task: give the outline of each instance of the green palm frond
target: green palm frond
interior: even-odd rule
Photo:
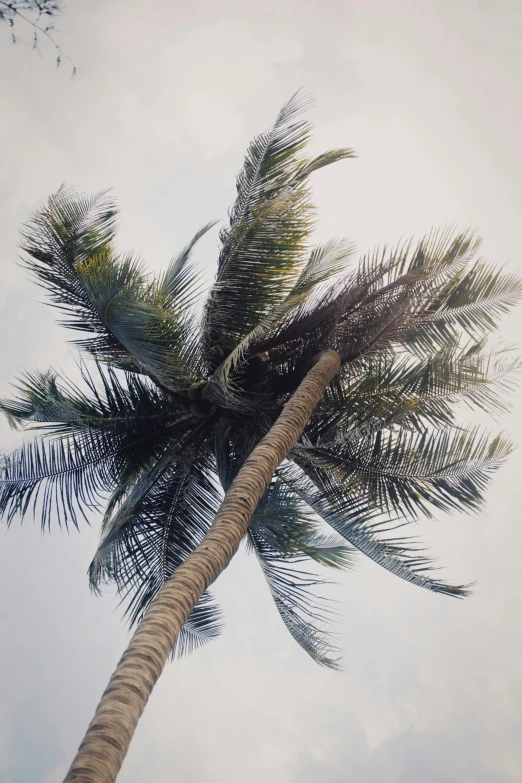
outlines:
[[[89,569],[92,590],[99,591],[103,583],[114,583],[123,601],[127,603],[126,613],[132,625],[139,621],[164,582],[200,542],[208,530],[221,500],[212,480],[211,467],[207,459],[186,454],[184,458],[169,452],[146,471],[123,493],[117,493],[111,509],[112,517],[106,517],[101,543]],[[177,640],[173,655],[179,657],[189,653],[217,637],[223,628],[221,610],[206,592],[195,607]]]
[[[194,608],[179,635],[171,656],[180,658],[200,648],[219,636],[223,629],[223,623],[221,610],[211,597],[206,591]]]
[[[357,157],[355,150],[348,148],[340,148],[331,150],[304,161],[299,167],[294,177],[295,181],[304,181],[314,172],[324,167],[343,160]]]
[[[356,247],[351,240],[335,238],[315,247],[312,251],[308,261],[301,272],[290,292],[288,299],[297,298],[310,293],[315,287],[328,281],[346,271],[347,264],[353,257]]]
[[[438,346],[444,347],[456,332],[468,335],[472,340],[479,341],[498,328],[499,318],[506,313],[520,300],[522,293],[522,280],[519,274],[508,273],[489,263],[480,260],[469,268],[464,268],[461,273],[454,276],[442,287],[419,315],[409,340],[412,350],[419,350],[419,346],[427,352],[433,351]]]
[[[280,306],[291,290],[305,262],[312,225],[313,211],[306,180],[315,169],[354,155],[350,150],[333,151],[312,160],[303,159],[302,153],[308,141],[312,126],[300,117],[308,101],[297,93],[282,109],[272,129],[254,139],[247,152],[244,166],[237,179],[237,199],[230,213],[230,228],[221,232],[222,248],[219,259],[217,276],[206,303],[204,326],[204,338],[209,366],[212,370],[249,334],[259,326],[275,307]]]
[[[147,428],[154,427],[156,423],[171,428],[186,417],[186,410],[174,400],[167,397],[145,377],[130,373],[119,374],[112,368],[96,364],[94,373],[83,363],[79,368],[83,386],[79,386],[68,379],[63,378],[53,370],[28,372],[13,384],[18,393],[16,399],[0,401],[0,409],[14,426],[27,426],[57,433],[96,428],[104,429],[122,426],[127,430],[134,421],[145,419]]]
[[[313,299],[307,301],[293,312],[271,332],[251,347],[253,351],[263,351],[289,357],[308,355],[328,347],[336,348],[345,362],[351,361],[364,354],[381,350],[403,342],[410,335],[419,312],[435,297],[453,275],[459,274],[464,266],[472,261],[478,245],[469,234],[452,235],[444,231],[439,233],[435,232],[417,244],[407,243],[390,251],[385,248],[362,258],[357,269]]]
[[[414,516],[419,512],[430,515],[430,506],[444,511],[461,510],[476,510],[482,501],[485,488],[494,470],[500,466],[513,448],[509,441],[500,435],[492,439],[478,429],[463,431],[448,429],[432,432],[419,432],[400,429],[396,431],[379,430],[336,445],[299,445],[294,450],[294,460],[320,483],[332,475],[344,492],[365,498],[369,504],[375,505],[385,512],[406,514]]]
[[[107,439],[103,434],[94,432],[87,437],[77,436],[64,437],[57,441],[38,441],[26,444],[11,454],[3,456],[0,465],[0,513],[10,525],[16,516],[24,517],[28,513],[40,513],[42,528],[50,526],[51,518],[56,516],[58,524],[66,527],[71,523],[77,527],[79,515],[87,520],[86,511],[99,509],[104,496],[118,481],[118,465],[121,448],[117,440]]]
[[[147,374],[163,387],[175,392],[186,388],[193,380],[194,349],[191,338],[194,328],[194,323],[186,311],[177,312],[175,308],[165,306],[175,289],[175,278],[166,290],[161,290],[155,281],[149,282],[140,272],[138,264],[130,257],[118,260],[108,254],[89,257],[88,261],[77,264],[77,272],[91,301],[98,312],[104,329],[96,328],[96,339],[80,343],[82,348],[89,350],[102,360],[115,363],[120,362],[123,367]],[[193,286],[190,280],[184,279],[189,289]]]
[[[126,612],[132,624],[138,622],[165,581],[201,541],[207,532],[219,507],[222,497],[213,478],[213,462],[208,455],[194,444],[190,447],[178,446],[151,465],[130,487],[110,519],[106,521],[99,547],[89,570],[91,585],[95,591],[104,582],[113,582],[127,607]]]
[[[275,326],[283,322],[288,315],[305,302],[315,288],[344,270],[354,251],[354,244],[346,240],[334,239],[313,249],[308,260],[285,299],[271,310],[236,346],[220,364],[210,381],[207,391],[208,398],[225,404],[231,400],[236,407],[242,403],[237,393],[237,380],[233,376],[233,372],[245,365],[249,353],[255,357],[256,352],[249,349],[258,342]],[[248,407],[259,405],[260,401],[256,399],[249,401]]]
[[[47,290],[53,303],[63,309],[72,317],[85,319],[87,323],[96,315],[75,271],[76,263],[105,252],[110,248],[115,235],[117,210],[114,202],[106,197],[106,193],[100,193],[93,196],[77,195],[69,188],[63,186],[35,214],[22,233],[22,248],[29,256],[27,264],[41,286]]]
[[[334,533],[324,533],[316,531],[312,531],[308,536],[303,536],[300,542],[300,548],[303,554],[322,566],[335,569],[348,569],[354,566],[356,553],[353,547],[346,547],[346,541]]]
[[[383,356],[360,366],[360,372],[354,372],[351,364],[350,370],[341,374],[326,392],[307,429],[307,435],[312,442],[334,443],[359,437],[369,432],[389,428],[395,424],[420,431],[429,426],[444,427],[454,423],[461,403],[469,408],[480,408],[491,415],[507,411],[506,393],[513,392],[520,375],[521,365],[519,357],[506,350],[484,353],[452,346],[424,361],[405,356]]]
[[[17,382],[18,397],[0,402],[0,409],[14,426],[43,431],[46,437],[54,436],[67,438],[74,437],[88,441],[91,436],[105,438],[111,451],[113,446],[118,446],[120,479],[133,474],[163,452],[167,443],[174,442],[194,429],[195,421],[188,408],[177,400],[167,396],[146,378],[132,373],[122,374],[97,363],[94,373],[83,363],[79,368],[83,385],[78,385],[50,370],[43,372],[35,371],[28,373]]]
[[[434,592],[462,598],[469,594],[469,586],[450,584],[443,580],[434,578],[431,574],[433,570],[438,568],[432,559],[426,556],[424,549],[416,538],[397,535],[397,530],[405,525],[399,521],[391,519],[361,501],[326,473],[319,475],[314,467],[307,469],[306,461],[302,461],[300,470],[294,466],[284,471],[282,477],[301,499],[341,536],[354,547],[386,570],[412,584]]]
[[[169,302],[178,310],[184,311],[193,304],[198,292],[198,285],[200,281],[200,276],[194,269],[190,263],[193,249],[199,240],[212,228],[216,225],[218,221],[213,221],[208,223],[199,230],[190,241],[172,260],[165,274],[160,278],[159,287]]]
[[[81,273],[86,264],[91,268],[95,265],[103,269],[112,286],[109,296],[114,293],[114,289],[127,285],[139,291],[142,281],[142,269],[129,259],[121,263],[115,258],[112,246],[115,233],[117,212],[114,202],[101,193],[91,197],[76,194],[72,189],[63,186],[35,214],[24,230],[22,248],[27,254],[25,265],[35,276],[40,286],[46,290],[54,306],[59,307],[68,318],[62,323],[72,329],[103,334],[106,340],[112,342],[115,349],[123,350],[116,339],[107,331],[101,314],[91,298]]]
[[[314,595],[309,591],[324,583],[315,574],[303,570],[301,563],[296,567],[293,558],[288,555],[284,557],[272,551],[264,540],[251,531],[249,535],[249,541],[257,556],[277,609],[286,627],[296,642],[320,665],[334,669],[339,668],[338,657],[324,628],[325,624],[330,623],[332,619],[332,612],[323,599]]]
[[[18,384],[18,398],[0,403],[0,408],[14,424],[43,429],[47,438],[27,444],[12,454],[3,457],[0,478],[0,510],[10,524],[14,517],[38,509],[44,527],[49,525],[54,510],[60,524],[77,524],[84,505],[87,510],[98,508],[108,493],[119,487],[151,461],[160,457],[169,443],[193,429],[193,419],[166,399],[151,383],[132,375],[120,379],[114,371],[98,368],[97,378],[81,366],[84,388],[62,379],[53,371],[28,373]]]
[[[210,226],[203,228],[172,264],[161,281],[149,280],[140,261],[128,255],[121,257],[114,252],[113,244],[116,211],[113,203],[104,199],[104,194],[89,199],[63,187],[37,213],[26,229],[22,246],[28,257],[26,264],[49,294],[53,304],[65,312],[67,319],[64,323],[68,328],[93,334],[93,338],[78,340],[79,346],[103,360],[132,371],[146,373],[163,386],[174,391],[185,388],[196,379],[193,374],[200,364],[192,319],[188,311],[194,292],[194,275],[187,264],[194,244]]]
[[[250,529],[273,553],[283,557],[311,559],[320,564],[334,568],[349,567],[353,565],[353,549],[346,548],[346,543],[330,532],[322,532],[319,518],[293,491],[287,484],[275,477],[266,491],[253,516]]]

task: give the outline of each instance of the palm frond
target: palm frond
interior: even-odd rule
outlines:
[[[260,325],[288,296],[304,264],[312,222],[313,212],[306,181],[314,170],[344,158],[354,156],[351,150],[332,151],[311,160],[302,159],[302,152],[308,141],[311,125],[300,117],[308,102],[298,93],[282,109],[272,129],[254,139],[247,152],[244,166],[237,179],[237,199],[230,213],[230,227],[221,233],[222,246],[215,283],[210,292],[205,309],[204,338],[209,366],[212,371],[247,336]]]
[[[317,286],[346,271],[347,264],[353,257],[356,247],[350,240],[335,238],[317,246],[312,250],[308,262],[303,268],[292,289],[288,298],[295,297],[310,293]]]
[[[324,599],[315,596],[309,591],[324,583],[311,572],[304,571],[302,565],[296,566],[293,558],[289,555],[283,556],[273,552],[262,538],[250,529],[249,540],[257,556],[277,609],[286,627],[294,639],[312,659],[323,666],[334,669],[339,669],[338,657],[323,626],[332,619],[332,612],[326,605]]]
[[[79,367],[83,385],[78,385],[50,370],[44,372],[34,371],[27,374],[17,382],[18,398],[0,403],[0,408],[14,425],[43,431],[45,436],[76,437],[88,443],[90,437],[106,438],[110,452],[115,445],[118,449],[118,463],[117,470],[120,481],[139,472],[152,459],[162,454],[167,444],[178,440],[194,430],[195,420],[185,406],[180,404],[177,399],[167,396],[146,378],[132,373],[122,374],[97,363],[94,373],[83,363]]]
[[[237,393],[237,378],[234,378],[234,372],[246,365],[249,357],[256,356],[249,349],[267,335],[274,326],[283,322],[288,315],[305,302],[312,291],[318,286],[344,270],[354,251],[354,244],[346,240],[334,239],[313,249],[308,260],[287,296],[279,305],[274,307],[238,344],[221,363],[210,380],[207,397],[218,402],[235,402],[237,407],[240,403]],[[251,402],[258,405],[260,400],[255,400]]]
[[[188,271],[187,261],[196,238],[173,265],[161,285],[148,279],[140,261],[129,255],[121,257],[116,254],[112,245],[115,228],[115,208],[112,201],[104,200],[104,193],[89,199],[62,187],[35,215],[24,231],[22,247],[28,255],[26,265],[49,294],[53,304],[63,310],[67,317],[63,323],[70,328],[92,334],[93,338],[78,340],[79,346],[104,360],[129,370],[148,374],[165,387],[174,390],[185,387],[195,380],[193,373],[196,340],[189,339],[193,332],[193,325],[186,311],[194,281]]]
[[[304,161],[300,166],[294,177],[295,180],[300,181],[305,180],[314,172],[324,167],[343,160],[357,157],[356,151],[351,148],[340,148],[331,150]]]
[[[299,544],[300,549],[303,554],[322,566],[335,569],[348,569],[354,566],[356,553],[353,547],[346,547],[346,541],[334,533],[324,533],[316,531],[312,531],[308,536],[303,535]]]
[[[40,516],[42,528],[50,527],[51,518],[55,516],[59,525],[68,526],[70,522],[77,527],[79,515],[87,520],[87,511],[99,509],[104,496],[118,481],[116,467],[120,450],[120,444],[105,437],[100,433],[91,433],[89,437],[73,436],[49,442],[37,441],[25,445],[9,455],[3,455],[0,464],[0,514],[5,517],[8,526],[16,516],[22,517],[31,512]]]
[[[509,441],[500,435],[492,439],[478,429],[463,432],[450,429],[432,432],[417,432],[400,429],[396,431],[380,430],[342,444],[313,446],[299,445],[294,449],[294,459],[306,469],[307,473],[320,482],[334,476],[344,492],[365,498],[369,504],[375,505],[385,512],[415,515],[419,512],[429,515],[431,506],[445,511],[460,510],[476,510],[482,501],[485,488],[493,473],[507,457],[513,448]]]
[[[152,461],[160,457],[171,442],[176,441],[194,428],[193,418],[166,398],[147,380],[131,374],[124,379],[111,370],[98,366],[97,378],[82,364],[83,388],[61,378],[53,371],[29,373],[18,382],[18,397],[10,401],[3,401],[0,407],[14,425],[43,429],[46,439],[27,444],[12,454],[3,457],[0,482],[0,509],[10,523],[16,515],[24,515],[31,510],[40,513],[43,527],[49,527],[54,507],[59,524],[78,523],[78,517],[99,506],[108,492],[120,488]]]
[[[119,260],[106,254],[91,257],[85,262],[77,265],[77,270],[90,299],[100,316],[104,329],[96,328],[97,335],[94,340],[79,342],[80,346],[105,361],[115,363],[119,360],[123,365],[149,375],[162,386],[175,392],[186,388],[193,380],[194,341],[191,337],[195,327],[188,312],[167,306],[176,290],[173,279],[171,290],[161,290],[155,281],[149,282],[139,272],[139,265],[130,257]],[[188,276],[183,281],[190,292],[191,282]],[[182,282],[180,274],[178,284]]]
[[[343,362],[352,362],[362,355],[381,351],[403,343],[412,333],[415,318],[438,293],[452,276],[457,275],[474,257],[478,244],[469,233],[452,236],[448,231],[434,233],[417,244],[405,243],[390,251],[386,247],[362,258],[357,269],[316,297],[308,300],[270,333],[253,346],[251,350],[266,351],[274,357],[280,356],[295,361],[305,355],[309,356],[328,347],[336,348]]]
[[[437,346],[444,346],[456,331],[463,333],[475,341],[479,341],[498,328],[500,317],[511,309],[522,298],[522,279],[519,274],[505,272],[492,264],[480,260],[469,268],[464,269],[445,283],[431,300],[427,300],[425,308],[421,311],[409,337],[412,349],[426,348],[431,351]]]
[[[178,446],[151,465],[131,487],[113,515],[106,523],[97,553],[90,567],[91,586],[96,590],[104,582],[114,582],[119,593],[127,604],[126,612],[132,624],[139,622],[150,603],[166,580],[202,540],[210,527],[221,501],[221,496],[213,476],[213,460],[195,443],[187,448]]]
[[[295,466],[283,471],[283,478],[289,485],[322,519],[355,548],[388,571],[410,583],[436,593],[462,598],[469,594],[469,586],[450,584],[443,580],[434,578],[431,574],[436,565],[433,560],[425,555],[425,551],[416,538],[397,535],[397,530],[405,524],[390,519],[388,515],[384,515],[347,491],[338,483],[335,477],[331,478],[326,474],[320,476],[320,482],[315,467],[309,468],[304,460],[299,471]]]
[[[287,484],[276,476],[268,487],[255,512],[249,529],[266,545],[275,556],[295,558],[295,561],[311,559],[320,564],[334,568],[350,568],[353,564],[353,549],[347,548],[345,542],[336,536],[321,530],[319,518],[294,492]]]
[[[222,613],[218,605],[214,602],[209,593],[205,592],[194,608],[178,637],[171,656],[180,658],[200,648],[218,637],[223,629]]]
[[[35,370],[27,372],[13,384],[18,393],[16,399],[0,401],[0,409],[14,426],[27,426],[55,433],[74,432],[88,428],[113,429],[118,427],[129,428],[135,422],[145,418],[147,428],[153,428],[159,424],[170,429],[186,414],[186,408],[180,405],[175,398],[169,398],[145,377],[130,373],[119,374],[111,367],[106,367],[97,363],[94,372],[90,371],[86,364],[80,363],[79,368],[83,386],[79,386],[51,369],[44,371]]]
[[[361,365],[356,373],[352,364],[330,386],[306,429],[306,434],[311,442],[337,443],[356,439],[369,432],[387,429],[397,424],[422,432],[428,426],[444,427],[454,424],[462,403],[469,408],[479,408],[490,414],[501,413],[507,410],[506,394],[516,387],[521,368],[520,359],[505,350],[490,352],[476,351],[469,347],[449,346],[446,350],[424,361],[403,355],[389,356],[385,355]]]
[[[179,311],[184,311],[193,304],[195,298],[199,292],[198,287],[200,276],[190,263],[193,249],[199,240],[212,228],[216,225],[217,221],[208,223],[199,230],[190,241],[172,260],[165,274],[160,278],[159,287],[167,299],[170,306],[174,306]]]
[[[114,202],[106,197],[106,193],[100,193],[93,196],[78,195],[71,189],[63,186],[35,214],[22,233],[22,248],[29,256],[27,266],[50,295],[52,302],[70,312],[83,314],[88,322],[93,314],[92,306],[75,272],[75,266],[77,262],[107,251],[111,246],[115,234],[117,209]]]

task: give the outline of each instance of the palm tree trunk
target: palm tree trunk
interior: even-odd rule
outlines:
[[[145,616],[135,632],[105,691],[64,783],[113,783],[124,759],[140,716],[181,630],[202,594],[226,567],[237,550],[248,529],[252,516],[277,467],[296,443],[327,386],[340,369],[339,355],[333,349],[322,353],[318,361],[308,373],[269,432],[249,455],[229,489],[206,537],[167,581],[151,604]]]

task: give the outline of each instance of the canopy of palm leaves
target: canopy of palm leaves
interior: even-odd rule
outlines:
[[[349,149],[333,150],[313,158],[305,155],[311,127],[301,114],[306,102],[296,95],[281,111],[273,128],[252,141],[237,181],[237,195],[228,226],[221,231],[217,273],[199,319],[195,316],[200,280],[190,257],[196,242],[211,226],[205,226],[159,276],[150,276],[132,255],[119,255],[114,248],[116,208],[104,194],[90,199],[61,188],[26,226],[23,244],[29,267],[64,316],[64,325],[81,333],[78,346],[93,362],[80,365],[83,382],[76,386],[50,370],[28,373],[19,381],[16,398],[1,405],[12,424],[40,428],[41,437],[2,459],[0,508],[9,524],[15,516],[36,511],[43,523],[78,524],[80,515],[104,509],[101,541],[89,571],[92,587],[111,580],[128,603],[130,619],[137,622],[166,579],[205,536],[226,489],[246,456],[268,430],[321,351],[333,347],[341,356],[342,370],[327,390],[296,447],[274,476],[249,530],[249,545],[256,554],[281,617],[295,640],[322,665],[336,664],[322,625],[328,609],[311,588],[320,581],[316,564],[337,568],[351,564],[356,549],[405,580],[436,592],[462,597],[467,590],[438,579],[418,543],[396,530],[421,514],[477,508],[489,476],[511,450],[507,440],[455,425],[463,404],[492,412],[503,407],[501,393],[510,388],[519,360],[486,347],[486,338],[521,293],[521,280],[476,257],[478,244],[471,234],[436,230],[420,242],[377,251],[354,264],[352,244],[337,240],[311,247],[314,217],[308,180],[315,170],[355,154]],[[177,645],[180,653],[218,634],[221,614],[207,594],[194,611]]]

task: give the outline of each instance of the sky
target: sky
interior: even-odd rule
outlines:
[[[10,383],[23,368],[57,366],[70,373],[73,363],[69,339],[18,262],[19,229],[39,203],[66,181],[86,193],[110,188],[121,207],[118,247],[137,250],[157,270],[207,221],[224,218],[235,194],[234,178],[249,140],[273,121],[281,104],[302,85],[315,96],[313,151],[352,145],[360,157],[316,174],[314,190],[320,216],[316,237],[348,236],[362,251],[449,223],[476,229],[484,239],[482,255],[511,269],[520,268],[522,152],[522,7],[517,0],[327,0],[237,0],[109,0],[69,0],[58,23],[57,39],[79,68],[73,79],[65,63],[57,71],[52,50],[43,46],[41,58],[28,44],[9,45],[7,29],[0,29],[0,396],[9,396]],[[297,647],[282,625],[254,559],[241,552],[214,586],[227,619],[223,637],[185,659],[167,666],[146,708],[118,780],[122,783],[185,781],[189,783],[313,783],[381,783],[516,783],[521,780],[522,604],[518,581],[522,543],[519,491],[522,457],[519,449],[496,475],[480,515],[441,515],[420,523],[420,531],[456,583],[476,582],[473,597],[461,602],[412,587],[361,558],[355,570],[337,578],[338,644],[343,652],[343,672],[323,671]],[[47,536],[30,520],[0,532],[0,780],[4,783],[61,782],[107,681],[129,638],[121,611],[110,589],[101,599],[89,593],[86,570],[98,541],[97,523],[68,534],[56,528]],[[512,413],[490,424],[522,442],[522,404],[515,394]],[[217,227],[200,242],[199,257],[211,277],[218,252]],[[502,337],[516,341],[522,321],[521,309],[502,321]],[[1,423],[0,452],[17,447],[22,437]]]

